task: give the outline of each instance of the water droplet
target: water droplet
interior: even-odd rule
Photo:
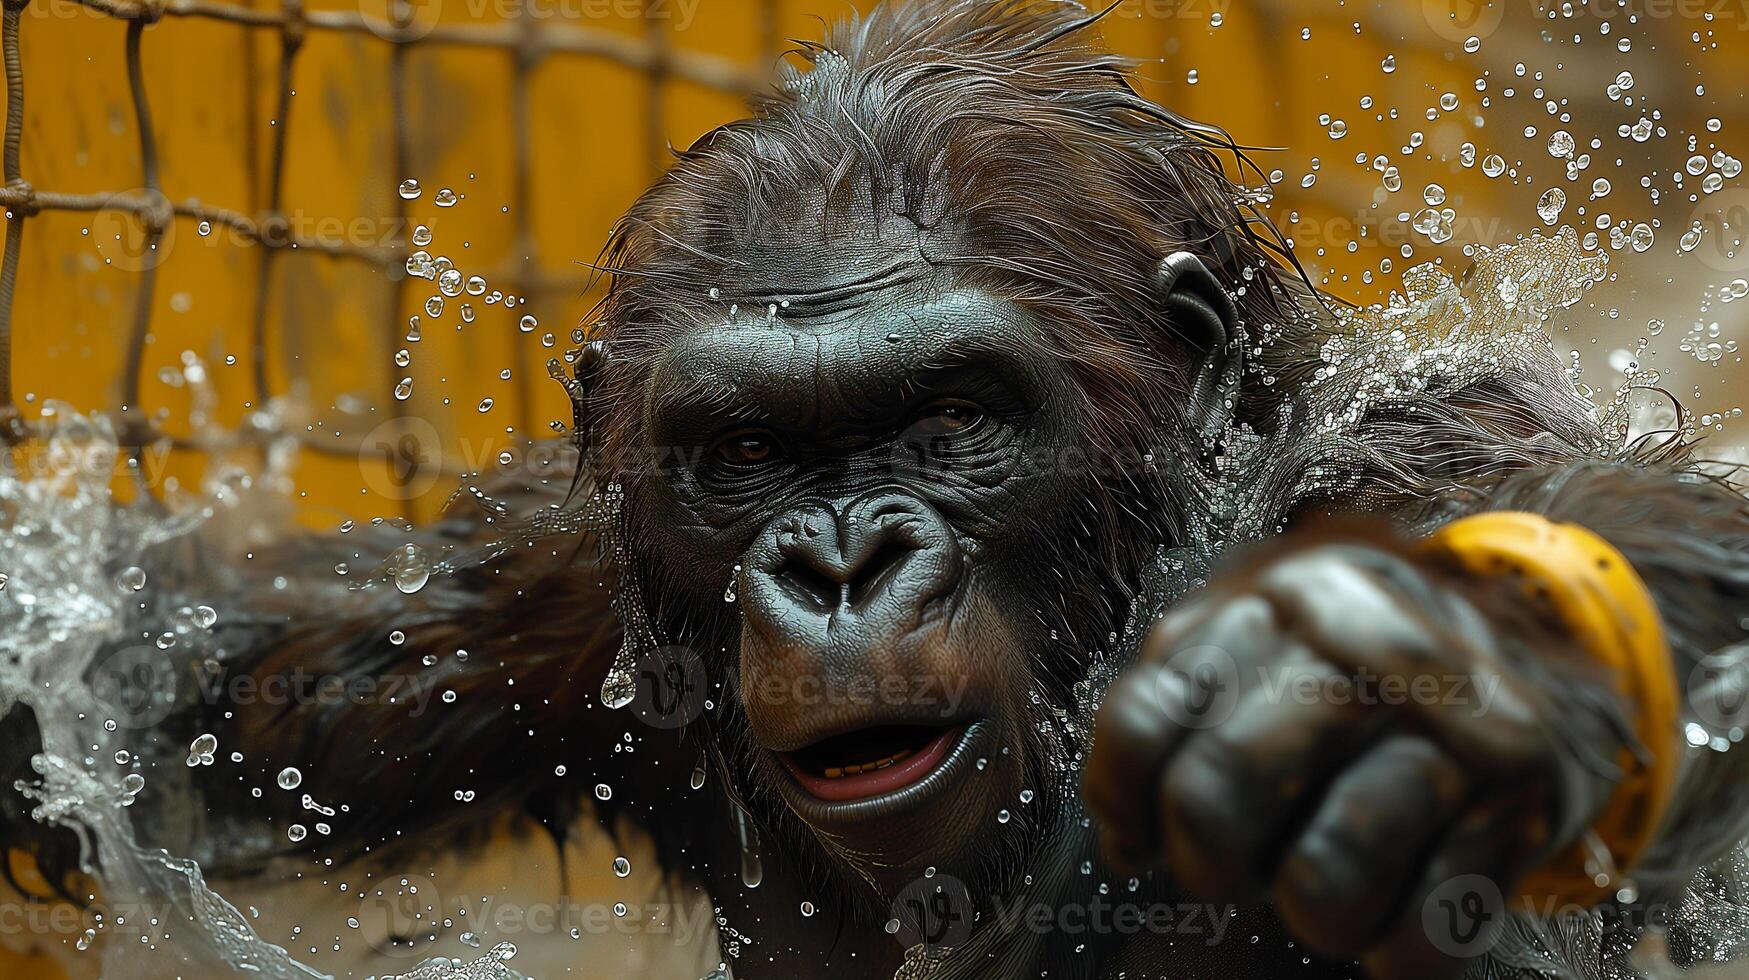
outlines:
[[[434,198],[434,203],[439,207],[447,208],[452,207],[457,203],[458,199],[457,195],[450,188],[443,188],[438,191]]]
[[[618,667],[609,671],[604,678],[601,691],[601,702],[610,709],[618,710],[630,704],[636,695],[636,683],[630,672]]]
[[[147,580],[146,572],[138,566],[128,566],[119,573],[115,580],[119,590],[136,592],[143,589]]]
[[[212,765],[215,760],[215,753],[218,745],[216,736],[208,733],[196,737],[190,745],[186,761],[186,765],[191,768]]]
[[[301,824],[293,824],[288,827],[287,832],[288,839],[294,842],[299,842],[305,839],[307,835],[307,829]]]
[[[456,297],[463,291],[463,276],[459,270],[451,268],[443,272],[438,278],[438,286],[441,293],[447,297]]]
[[[519,322],[519,331],[526,333],[533,332],[538,326],[538,322],[537,318],[531,315],[524,315]]]
[[[281,770],[277,777],[277,785],[284,790],[292,790],[301,785],[302,780],[301,771],[294,767],[286,767]]]
[[[394,564],[393,577],[396,588],[403,593],[410,594],[420,591],[430,579],[430,569],[425,561],[423,552],[417,545],[407,544],[396,557]]]
[[[413,200],[418,198],[422,192],[419,183],[416,179],[409,178],[402,181],[399,186],[398,191],[401,198],[407,200]]]
[[[617,877],[624,878],[628,876],[631,872],[631,866],[629,860],[622,856],[617,856],[612,863],[613,872]]]
[[[1567,202],[1566,194],[1561,188],[1556,187],[1545,191],[1540,197],[1535,208],[1545,225],[1554,225],[1559,220],[1561,213]]]
[[[609,801],[612,797],[612,790],[610,786],[604,783],[598,783],[594,788],[594,794],[597,799],[603,801]]]

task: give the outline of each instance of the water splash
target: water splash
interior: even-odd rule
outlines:
[[[149,727],[174,707],[176,669],[166,643],[113,650],[123,637],[140,635],[138,619],[151,593],[141,568],[148,550],[191,534],[243,498],[241,493],[274,481],[234,481],[222,472],[204,495],[169,506],[147,497],[119,506],[112,493],[112,478],[133,469],[107,419],[82,417],[64,405],[49,403],[43,413],[54,429],[26,467],[0,468],[0,553],[7,556],[8,587],[0,599],[0,712],[26,704],[38,718],[42,751],[30,760],[38,779],[18,781],[18,788],[35,802],[33,819],[70,829],[80,841],[81,867],[100,882],[102,900],[111,907],[127,904],[164,910],[126,925],[141,941],[106,942],[103,973],[113,976],[202,975],[240,971],[272,980],[298,980],[323,976],[256,935],[241,912],[207,886],[196,861],[138,842],[127,809],[145,786],[144,777],[86,756],[91,746],[113,749],[118,738]],[[126,682],[105,690],[103,667],[125,658]],[[187,750],[202,765],[218,747],[204,735]],[[191,610],[179,628],[194,631],[211,627],[212,620]],[[94,935],[80,937],[80,949],[91,947]]]

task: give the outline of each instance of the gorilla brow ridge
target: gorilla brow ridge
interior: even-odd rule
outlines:
[[[1182,359],[1158,336],[1139,336],[1134,324],[1152,324],[1167,335],[1154,295],[1155,267],[1166,254],[1185,247],[1198,252],[1233,293],[1243,321],[1277,335],[1261,368],[1302,363],[1328,329],[1312,289],[1276,232],[1223,172],[1216,151],[1232,152],[1242,173],[1258,172],[1239,146],[1220,129],[1190,121],[1139,96],[1126,78],[1134,63],[1095,45],[1087,29],[1096,18],[1061,0],[918,0],[837,24],[822,42],[801,44],[775,93],[753,100],[753,117],[728,124],[702,137],[617,225],[600,263],[613,280],[596,313],[598,335],[650,344],[657,339],[626,327],[672,322],[688,286],[699,293],[717,275],[744,276],[726,260],[751,243],[829,235],[835,227],[868,227],[882,215],[903,215],[930,234],[928,259],[1045,310],[1061,328],[1053,345],[1101,411],[1088,430],[1098,439],[1158,429],[1162,413],[1180,404],[1187,384]],[[1290,372],[1273,391],[1253,385],[1258,415],[1290,394],[1299,376]]]

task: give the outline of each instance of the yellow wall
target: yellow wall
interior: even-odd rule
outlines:
[[[283,207],[296,234],[370,247],[390,244],[407,229],[396,221],[395,184],[412,175],[426,188],[408,214],[433,226],[436,251],[504,291],[524,292],[510,272],[525,253],[550,287],[515,312],[473,301],[480,317],[458,331],[457,298],[419,344],[404,344],[405,321],[435,289],[420,279],[402,290],[381,270],[356,261],[282,251],[267,287],[268,383],[279,394],[303,385],[314,421],[309,439],[338,451],[305,455],[296,473],[304,520],[327,527],[346,517],[432,513],[454,481],[414,484],[419,499],[405,504],[385,465],[347,450],[396,412],[395,381],[411,375],[415,394],[399,409],[433,423],[452,469],[482,466],[514,435],[539,434],[568,408],[543,368],[591,306],[585,274],[612,221],[653,174],[652,104],[660,108],[660,136],[680,146],[739,111],[739,96],[670,76],[652,101],[651,72],[588,54],[550,53],[529,74],[527,199],[519,199],[512,56],[507,50],[419,41],[404,56],[409,164],[395,169],[390,45],[370,32],[309,29],[295,58],[290,118],[276,119],[281,32],[174,14],[146,28],[142,59],[166,197],[256,215],[267,209],[273,142],[287,135]],[[1464,241],[1497,241],[1538,225],[1531,204],[1560,169],[1540,148],[1556,124],[1512,65],[1527,60],[1576,115],[1575,133],[1609,133],[1631,111],[1603,95],[1609,78],[1631,64],[1643,95],[1675,130],[1700,130],[1704,116],[1723,115],[1725,138],[1744,120],[1745,24],[1664,19],[1635,26],[1640,47],[1624,56],[1591,13],[1551,22],[1532,0],[1517,0],[1474,55],[1457,50],[1428,16],[1439,0],[1339,4],[1282,0],[1132,0],[1106,21],[1111,42],[1141,60],[1145,89],[1185,113],[1223,123],[1242,143],[1290,148],[1258,159],[1287,173],[1272,210],[1339,294],[1377,300],[1396,276],[1375,274],[1387,256],[1402,270],[1400,212],[1418,211],[1423,185],[1440,180],[1472,229],[1441,249],[1416,238],[1415,258],[1460,261]],[[141,391],[147,411],[167,410],[169,430],[186,433],[189,394],[158,379],[189,350],[209,363],[225,425],[237,425],[256,398],[251,342],[264,250],[222,230],[203,238],[190,218],[177,221],[158,256],[141,258],[135,221],[125,214],[45,213],[28,221],[14,321],[14,390],[113,410],[142,263],[158,265]],[[141,152],[124,67],[125,24],[69,0],[32,0],[22,22],[22,65],[27,87],[21,176],[39,190],[90,193],[141,187]],[[844,0],[782,0],[768,22],[757,0],[702,0],[690,22],[669,18],[666,43],[683,56],[706,55],[706,72],[764,71],[785,38],[817,36],[817,20],[850,8]],[[1694,299],[1672,253],[1691,204],[1667,207],[1658,251],[1636,261],[1645,286],[1623,287],[1624,317],[1592,316],[1574,327],[1588,355],[1631,340],[1658,306]],[[536,28],[613,35],[636,56],[647,29],[630,0],[544,0],[530,9],[572,11],[569,22],[537,21]],[[512,0],[424,0],[413,23],[420,28],[502,29]],[[1466,138],[1523,163],[1533,182],[1490,180],[1453,162]],[[1687,155],[1675,137],[1630,150],[1624,172],[1671,167]],[[1388,195],[1356,153],[1388,153],[1403,170],[1403,191]],[[1657,217],[1643,195],[1620,190],[1603,210]],[[194,453],[176,453],[164,475],[186,481],[199,471]],[[317,0],[308,9],[340,17],[359,14],[359,3]],[[466,195],[459,207],[441,211],[431,201],[443,186]],[[1587,37],[1577,48],[1538,39],[1548,29]],[[1321,113],[1346,120],[1348,135],[1332,140]],[[1424,116],[1449,91],[1462,107]],[[385,0],[362,0],[362,12],[380,22]],[[280,0],[250,0],[247,9],[272,15]],[[1299,186],[1314,156],[1321,162],[1314,187]],[[539,317],[533,334],[515,328],[523,312]],[[1400,155],[1415,130],[1425,132],[1425,146]],[[1704,79],[1709,96],[1695,100],[1689,76]],[[414,358],[405,372],[392,359],[406,345]],[[1524,124],[1542,127],[1535,140],[1516,135]],[[1478,126],[1481,96],[1495,100]],[[1599,157],[1620,154],[1612,135]],[[1726,384],[1716,372],[1695,383]]]

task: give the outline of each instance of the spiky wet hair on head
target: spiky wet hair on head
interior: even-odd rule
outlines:
[[[700,314],[706,289],[737,277],[738,256],[756,242],[816,240],[899,216],[951,242],[927,261],[956,267],[962,285],[989,288],[1040,311],[1055,333],[1039,341],[1063,356],[1099,414],[1085,420],[1094,439],[1159,432],[1162,412],[1183,404],[1187,361],[1155,296],[1155,272],[1162,257],[1184,248],[1199,254],[1233,294],[1248,330],[1293,339],[1314,329],[1309,289],[1279,237],[1222,169],[1226,152],[1241,172],[1257,171],[1222,130],[1192,122],[1139,96],[1127,79],[1132,63],[1101,46],[1095,25],[1102,15],[1065,0],[914,0],[888,3],[834,26],[821,42],[803,44],[774,94],[753,100],[753,117],[724,125],[700,139],[618,224],[604,258],[614,279],[600,310],[599,333],[642,364],[639,347],[661,343],[665,326]],[[637,405],[637,399],[609,398],[608,404]]]

